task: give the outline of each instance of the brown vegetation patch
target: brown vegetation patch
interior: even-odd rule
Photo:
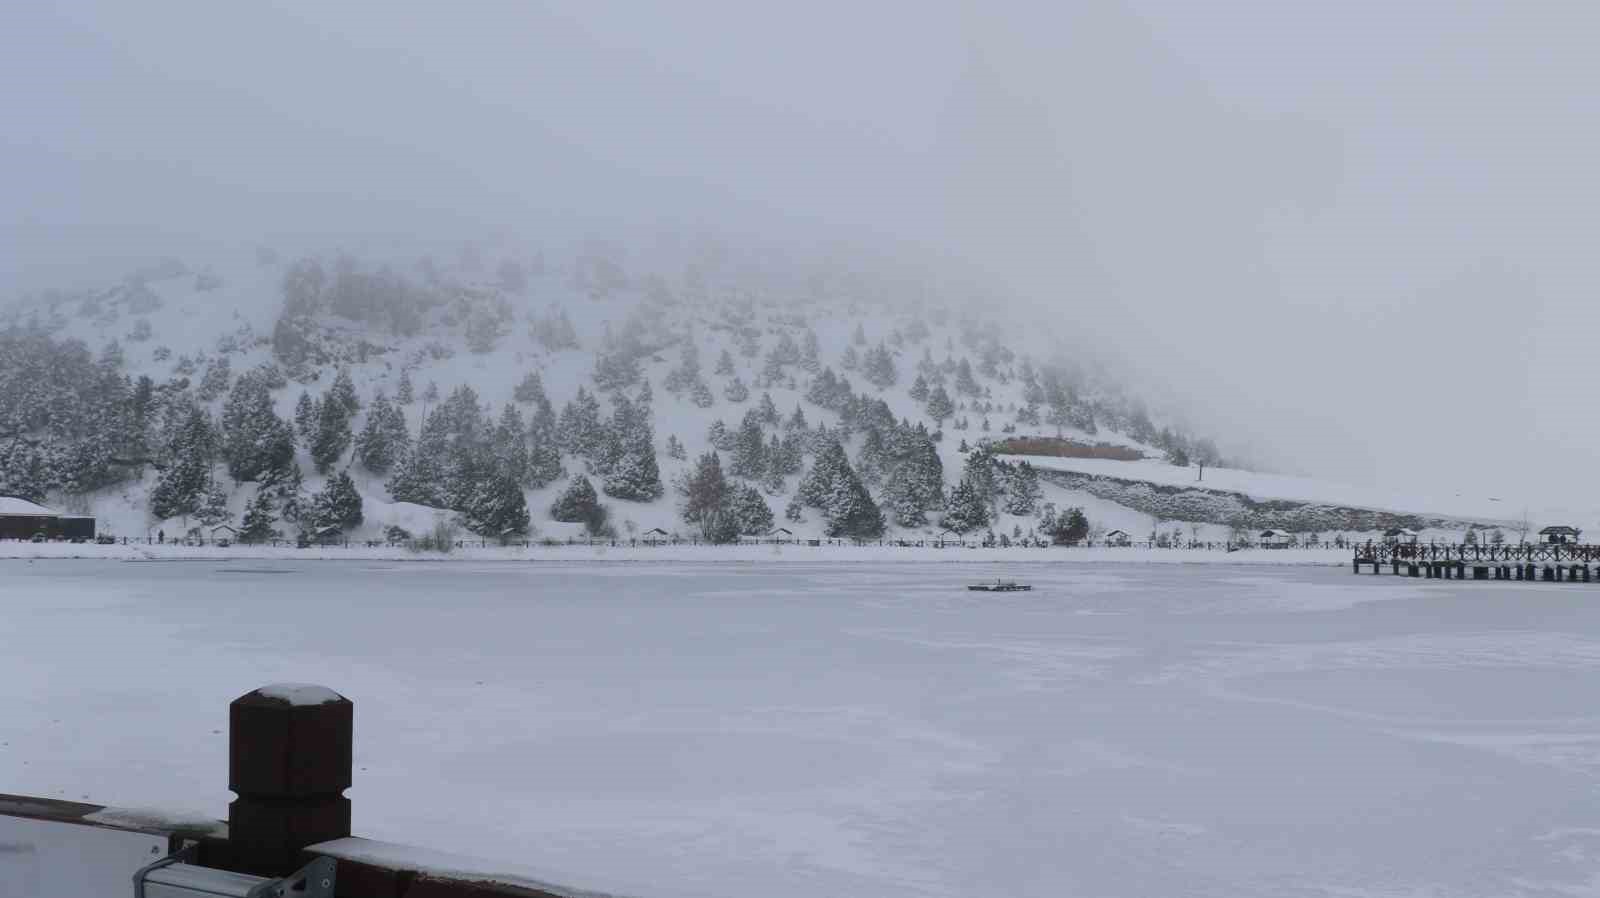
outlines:
[[[1059,437],[1033,437],[1014,437],[998,441],[994,445],[994,452],[1002,454],[1007,454],[1075,458],[1086,458],[1136,461],[1144,458],[1143,453],[1129,447],[1101,442],[1090,444]]]

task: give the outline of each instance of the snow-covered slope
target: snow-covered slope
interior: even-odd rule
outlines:
[[[363,408],[350,423],[359,434],[377,393],[395,397],[406,374],[418,398],[400,409],[411,436],[456,387],[471,386],[491,424],[527,375],[536,373],[556,410],[584,389],[599,396],[602,421],[620,394],[635,400],[647,382],[656,457],[666,494],[653,501],[604,500],[621,537],[656,529],[687,534],[673,486],[711,446],[708,434],[717,420],[731,433],[766,394],[785,421],[799,408],[809,425],[839,432],[841,413],[807,399],[823,367],[849,380],[852,393],[886,404],[893,417],[934,433],[946,491],[960,480],[969,445],[1009,435],[1053,435],[1125,447],[1148,458],[1140,462],[1032,458],[1032,464],[1167,484],[1188,483],[1196,471],[1155,461],[1174,445],[1217,460],[1209,442],[1156,427],[1136,398],[1122,395],[1112,379],[1077,364],[1049,332],[970,318],[933,289],[835,263],[781,261],[702,248],[628,256],[616,248],[588,242],[560,261],[511,247],[465,252],[453,264],[395,259],[223,260],[192,268],[168,262],[106,289],[28,297],[9,310],[14,324],[33,325],[98,352],[114,342],[127,377],[180,387],[184,378],[220,420],[227,390],[202,391],[208,375],[231,385],[244,373],[272,364],[289,379],[270,399],[277,416],[292,421],[301,395],[321,396],[339,371],[348,371]],[[395,525],[415,534],[459,516],[422,504],[394,500],[386,472],[370,472],[347,451],[321,476],[302,437],[294,450],[310,495],[338,472],[348,472],[363,500],[364,522],[350,536],[374,539]],[[104,533],[176,535],[190,521],[160,520],[151,511],[157,473],[145,466],[120,482],[80,497],[53,490],[47,497],[56,507],[95,513]],[[1033,512],[1007,515],[1002,501],[988,527],[998,534],[1028,535],[1045,503],[1082,507],[1096,526],[1146,535],[1153,516],[1088,492],[1046,483]],[[1207,468],[1207,486],[1266,496],[1394,509],[1392,498],[1291,478]],[[551,521],[548,509],[569,482],[565,478],[524,491],[534,538],[575,536],[584,526]],[[784,518],[801,475],[761,483],[776,522],[802,537],[822,534],[824,516],[811,509],[800,522]],[[600,390],[595,377],[602,358],[633,357],[640,377],[621,389]],[[693,353],[712,402],[668,386]],[[1420,497],[1415,511],[1505,519],[1498,509],[1457,509],[1448,497]],[[949,390],[955,409],[937,420],[916,388],[919,376]],[[219,475],[235,527],[256,489]],[[320,299],[295,313],[292,284],[314,268]],[[866,359],[882,345],[894,374],[872,384],[865,373]],[[939,533],[940,509],[931,506],[926,525],[889,527],[890,537]],[[814,338],[817,363],[772,359],[781,346],[804,346]],[[848,460],[858,466],[866,437],[860,430],[843,434]],[[1227,532],[1221,520],[1188,529],[1188,536],[1220,540]],[[595,465],[569,451],[562,461],[569,475],[583,474]],[[866,479],[872,495],[884,501],[887,478]],[[683,459],[668,455],[668,438],[684,446]],[[972,372],[966,393],[957,388],[963,367]]]
[[[1403,488],[1391,489],[1343,484],[1326,480],[1218,467],[1180,467],[1153,459],[1126,461],[1092,458],[1030,457],[1031,463],[1043,469],[1140,482],[1164,486],[1234,492],[1260,500],[1276,500],[1423,516],[1448,517],[1498,526],[1512,526],[1522,513],[1498,498],[1457,493],[1431,494]]]

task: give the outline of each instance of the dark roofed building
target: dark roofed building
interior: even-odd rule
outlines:
[[[1578,528],[1565,525],[1553,525],[1542,528],[1539,532],[1542,542],[1548,544],[1572,544],[1578,542],[1581,532]]]
[[[71,539],[92,540],[95,536],[95,518],[86,516],[64,515],[24,499],[0,496],[0,539],[33,539],[37,534],[49,539]]]

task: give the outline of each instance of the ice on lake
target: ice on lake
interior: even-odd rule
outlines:
[[[813,564],[0,562],[0,791],[226,815],[226,702],[266,683],[322,683],[356,702],[355,832],[560,872],[575,885],[625,889],[643,896],[1239,896],[1587,894],[1600,888],[1600,586],[1409,581],[1326,568],[1107,565]],[[1002,575],[1034,583],[1032,593],[976,594],[963,586]]]

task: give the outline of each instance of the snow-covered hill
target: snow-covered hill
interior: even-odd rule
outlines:
[[[253,509],[287,535],[341,516],[331,484],[344,474],[360,497],[361,524],[345,527],[353,538],[379,538],[396,526],[416,536],[443,525],[561,539],[598,524],[554,521],[550,509],[580,475],[590,478],[617,535],[708,532],[705,520],[686,520],[678,484],[693,473],[702,454],[717,449],[734,489],[726,510],[754,530],[737,503],[765,504],[776,525],[802,536],[872,533],[836,508],[852,479],[881,507],[888,537],[938,534],[947,523],[1011,538],[1043,538],[1042,518],[1079,506],[1095,530],[1124,529],[1142,539],[1158,523],[1145,510],[1006,471],[980,479],[982,512],[957,513],[972,446],[1011,435],[1059,435],[1129,449],[1141,462],[1055,459],[1035,463],[1132,472],[1153,483],[1188,482],[1194,470],[1165,463],[1174,454],[1218,462],[1213,444],[1157,425],[1143,407],[1037,327],[1006,328],[927,284],[830,259],[799,262],[711,247],[630,256],[617,247],[589,241],[559,260],[528,250],[463,251],[455,261],[321,257],[156,264],[110,287],[25,297],[7,311],[15,361],[0,380],[0,490],[98,516],[103,533],[175,536],[202,520],[242,526]],[[181,436],[185,408],[210,416],[210,442],[196,449]],[[1277,480],[1210,469],[1206,478],[1273,495]],[[834,441],[850,474],[804,484]],[[354,389],[346,412],[318,418],[341,379]],[[1224,539],[1225,520],[1183,526],[1187,538]],[[391,451],[361,451],[368,430],[395,440]],[[304,475],[298,491],[282,484],[290,463]],[[528,455],[544,450],[545,474],[530,474]],[[189,482],[174,467],[198,459]],[[564,475],[550,479],[557,449]],[[632,476],[650,485],[615,484]]]

